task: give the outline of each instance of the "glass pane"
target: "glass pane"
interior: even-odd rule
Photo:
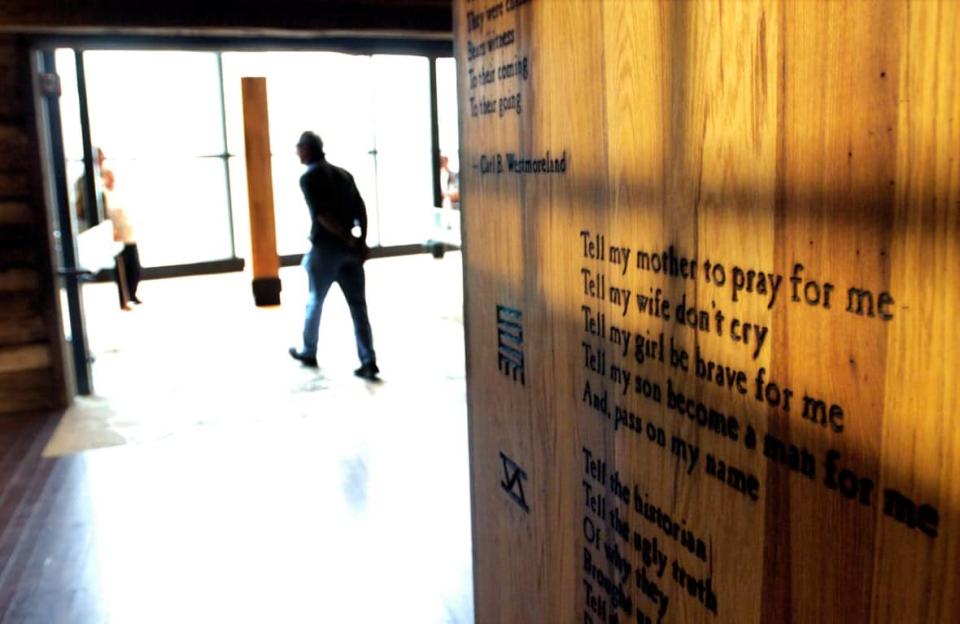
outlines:
[[[90,212],[84,207],[82,211],[78,206],[78,197],[81,192],[81,179],[84,173],[82,137],[80,118],[79,97],[77,83],[75,55],[73,49],[56,49],[55,54],[56,71],[60,78],[61,95],[59,99],[62,134],[64,151],[69,205],[76,212],[78,233],[89,228]]]
[[[373,147],[373,90],[370,77],[370,57],[324,52],[239,52],[223,54],[224,83],[229,151],[239,156],[231,171],[243,168],[242,157],[244,150],[241,77],[266,77],[267,83],[278,252],[282,254],[302,253],[308,249],[309,216],[298,184],[304,169],[296,155],[295,145],[302,131],[311,130],[323,137],[328,161],[351,172],[368,207],[372,222],[377,200],[372,151]],[[235,213],[248,210],[246,186],[237,184],[238,175],[233,175]],[[370,245],[379,244],[378,232],[372,226],[367,238]]]
[[[205,52],[136,51],[89,51],[84,53],[92,142],[103,149],[107,159],[104,166],[114,172],[116,180],[115,202],[121,203],[133,222],[144,267],[217,260],[232,256],[226,176],[222,157],[224,144],[217,54]]]
[[[221,116],[219,80],[216,54],[203,52],[133,51],[88,51],[84,55],[91,128],[94,143],[103,147],[109,156],[120,158],[167,155],[174,156],[218,155],[224,151]]]
[[[456,63],[454,58],[437,58],[436,63],[437,83],[438,139],[441,158],[440,183],[442,197],[442,207],[460,210],[459,190],[460,186],[459,174],[460,168],[459,149],[458,104],[456,80]],[[459,242],[459,229],[450,215],[436,215],[440,220],[446,220],[445,233],[442,238]]]
[[[173,159],[145,158],[133,160],[107,158],[103,166],[115,173],[113,201],[122,205],[135,227],[141,262],[145,266],[159,266],[181,264],[228,258],[232,255],[227,214],[227,187],[223,162],[220,158],[181,158]]]
[[[299,161],[298,157],[287,150],[287,153],[275,154],[272,159],[273,187],[274,191],[278,249],[281,254],[306,252],[310,245],[307,239],[310,229],[309,213],[299,186],[299,178],[304,172],[304,167]]]
[[[83,152],[78,89],[77,84],[75,52],[71,49],[57,49],[55,53],[56,70],[60,79],[61,89],[61,95],[59,99],[61,115],[61,123],[65,156],[67,160],[82,161],[83,157]]]
[[[235,234],[234,247],[237,257],[244,258],[251,258],[251,244],[249,226],[249,211],[246,181],[246,169],[245,160],[241,157],[232,157],[228,159],[230,174],[230,188],[234,230]]]
[[[382,246],[425,242],[429,235],[433,207],[429,71],[428,59],[424,57],[378,55],[373,57],[373,73],[371,77],[376,90],[375,109],[375,124],[377,155],[377,214],[370,220],[379,224]]]
[[[440,152],[449,158],[449,166],[454,171],[459,171],[459,149],[458,106],[456,76],[456,63],[454,58],[437,58],[436,63],[439,137]]]

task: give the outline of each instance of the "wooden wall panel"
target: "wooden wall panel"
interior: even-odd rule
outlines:
[[[45,345],[22,345],[13,347],[0,348],[0,373],[16,372],[49,368],[51,361],[49,348]]]
[[[0,295],[0,347],[10,346],[42,342],[47,338],[47,330],[40,309],[38,298],[26,296],[22,293],[10,293]]]
[[[960,44],[960,9],[948,3],[922,3],[911,5],[902,25],[901,48],[910,52],[899,61],[897,78],[902,95],[898,109],[896,153],[890,258],[890,292],[902,293],[903,315],[912,311],[918,322],[893,324],[887,336],[887,351],[893,355],[885,372],[886,397],[885,414],[913,414],[915,418],[884,418],[882,436],[882,456],[899,460],[881,462],[882,481],[940,510],[942,529],[935,545],[915,534],[904,540],[898,525],[879,524],[877,540],[885,546],[876,557],[874,587],[881,588],[896,585],[908,569],[912,587],[952,587],[952,591],[910,592],[905,595],[879,594],[878,614],[888,614],[889,621],[943,622],[957,620],[960,609],[958,570],[960,503],[960,428],[956,426],[960,372],[956,322],[960,308],[957,283],[960,278],[960,127],[957,122],[960,117]]]
[[[30,205],[25,202],[19,201],[5,201],[0,198],[0,226],[9,225],[19,225],[30,224],[34,222],[34,215]]]
[[[0,156],[0,170],[7,171],[21,171],[27,169],[31,147],[27,132],[19,120],[12,123],[4,123],[0,120],[0,145],[4,145],[4,149]]]
[[[0,374],[0,396],[3,402],[4,408],[0,413],[17,412],[31,412],[62,408],[62,394],[55,371],[49,367],[36,369]],[[5,406],[16,406],[13,410]]]
[[[20,198],[23,194],[23,189],[27,187],[27,180],[25,174],[20,171],[0,171],[0,198],[6,200],[10,198]]]
[[[477,622],[945,622],[960,619],[960,427],[956,426],[960,295],[960,67],[960,6],[950,2],[854,2],[840,3],[460,0],[454,14],[460,76],[467,342]],[[522,326],[523,343],[512,340],[513,323]],[[522,361],[523,383],[511,373]],[[506,318],[500,305],[520,311]]]
[[[0,270],[0,293],[14,293],[35,291],[38,287],[39,279],[37,272],[29,269],[9,269],[7,270]]]
[[[2,47],[6,54],[0,55],[0,83],[8,87],[4,92],[4,97],[0,99],[0,120],[20,118],[26,101],[29,99],[25,97],[27,92],[21,87],[17,88],[13,86],[20,84],[23,69],[17,65],[20,61],[14,53],[13,47],[7,45]]]

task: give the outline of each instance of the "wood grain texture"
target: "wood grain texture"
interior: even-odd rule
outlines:
[[[51,365],[50,350],[45,344],[29,344],[12,347],[0,348],[0,373],[19,372],[47,368]]]
[[[23,292],[12,294],[0,295],[0,347],[12,346],[43,341],[47,336],[46,327],[40,312],[39,303],[36,297],[23,296]]]
[[[21,172],[0,172],[0,198],[7,200],[17,200],[21,199],[25,196],[28,185],[26,175]]]
[[[0,171],[7,172],[17,172],[26,170],[31,162],[29,156],[31,152],[30,141],[24,128],[18,124],[11,124],[0,119],[0,145],[4,146],[0,154]]]
[[[30,246],[29,242],[25,241],[19,241],[15,243],[0,243],[0,266],[6,267],[7,269],[28,268],[35,266],[37,262],[37,250]]]
[[[465,269],[477,622],[581,621],[700,622],[955,621],[960,614],[960,428],[955,425],[960,271],[960,6],[951,2],[632,2],[460,0],[455,11],[461,105]],[[526,385],[516,384],[498,368],[497,303],[523,308]],[[565,173],[491,171],[484,163],[506,154],[544,155],[565,153]],[[637,510],[637,495],[707,542],[706,556],[698,556]],[[696,259],[697,276],[679,277],[638,263],[639,252]],[[504,488],[508,473],[499,451],[524,468],[528,513],[518,508]],[[478,111],[472,102],[508,100],[518,92],[525,106],[521,114]],[[643,539],[656,537],[666,559],[663,577],[643,556]],[[707,423],[711,411],[737,419],[737,435],[721,435]],[[640,311],[637,294],[670,301],[667,317]],[[636,337],[665,344],[665,362],[637,350]],[[676,320],[680,302],[706,319],[703,329]],[[529,77],[518,81],[500,71],[522,59],[529,63]],[[618,501],[609,483],[612,474],[632,488],[629,502]],[[604,485],[587,467],[584,448],[607,467]],[[623,411],[642,420],[638,435],[616,417]],[[629,264],[612,263],[611,247],[629,248]],[[491,49],[484,44],[512,30],[513,44]],[[650,575],[669,602],[658,598],[638,572]],[[610,328],[629,332],[632,343],[616,343]],[[715,474],[721,461],[744,480]],[[613,526],[625,517],[628,538],[616,536]],[[622,290],[633,298],[624,307],[610,298]],[[676,564],[695,581],[682,587]],[[587,523],[604,535],[591,545]],[[669,355],[688,355],[689,371]],[[633,374],[625,386],[613,366]],[[717,384],[707,367],[729,374]],[[620,587],[630,606],[615,607]],[[673,404],[679,392],[692,414]],[[622,553],[633,575],[616,565]],[[636,390],[657,388],[660,400]],[[586,252],[594,241],[605,257]]]
[[[0,293],[37,290],[39,286],[39,278],[35,271],[28,269],[12,269],[8,270],[0,270]]]
[[[41,341],[47,338],[46,327],[41,317],[37,316],[19,318],[0,327],[0,347],[11,345],[18,345],[33,342]]]
[[[52,369],[38,369],[0,374],[0,413],[8,413],[29,412],[33,410],[40,410],[57,409],[63,407],[62,391],[56,374]]]
[[[0,90],[4,92],[4,97],[0,99],[0,120],[19,119],[23,117],[23,112],[29,101],[29,74],[27,68],[19,62],[18,51],[18,43],[11,39],[0,41]]]
[[[0,226],[11,224],[30,224],[34,222],[34,213],[31,207],[26,202],[8,201],[0,200]]]

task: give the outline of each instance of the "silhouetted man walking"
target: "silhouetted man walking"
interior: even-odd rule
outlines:
[[[304,324],[302,349],[290,348],[290,356],[308,366],[315,367],[320,319],[324,300],[331,285],[335,282],[339,284],[347,301],[353,321],[360,365],[354,372],[357,376],[370,380],[375,379],[378,373],[365,297],[365,277],[363,264],[368,254],[366,245],[367,221],[365,206],[350,172],[326,162],[321,138],[309,130],[301,135],[296,148],[302,164],[307,165],[307,170],[299,180],[311,217],[310,240],[313,246],[303,259],[302,264],[308,274],[309,294]],[[353,233],[358,227],[359,237]]]

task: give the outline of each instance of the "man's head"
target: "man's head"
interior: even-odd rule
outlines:
[[[315,133],[310,131],[306,131],[301,135],[297,145],[297,152],[302,164],[308,164],[323,159],[324,155],[322,139]]]

